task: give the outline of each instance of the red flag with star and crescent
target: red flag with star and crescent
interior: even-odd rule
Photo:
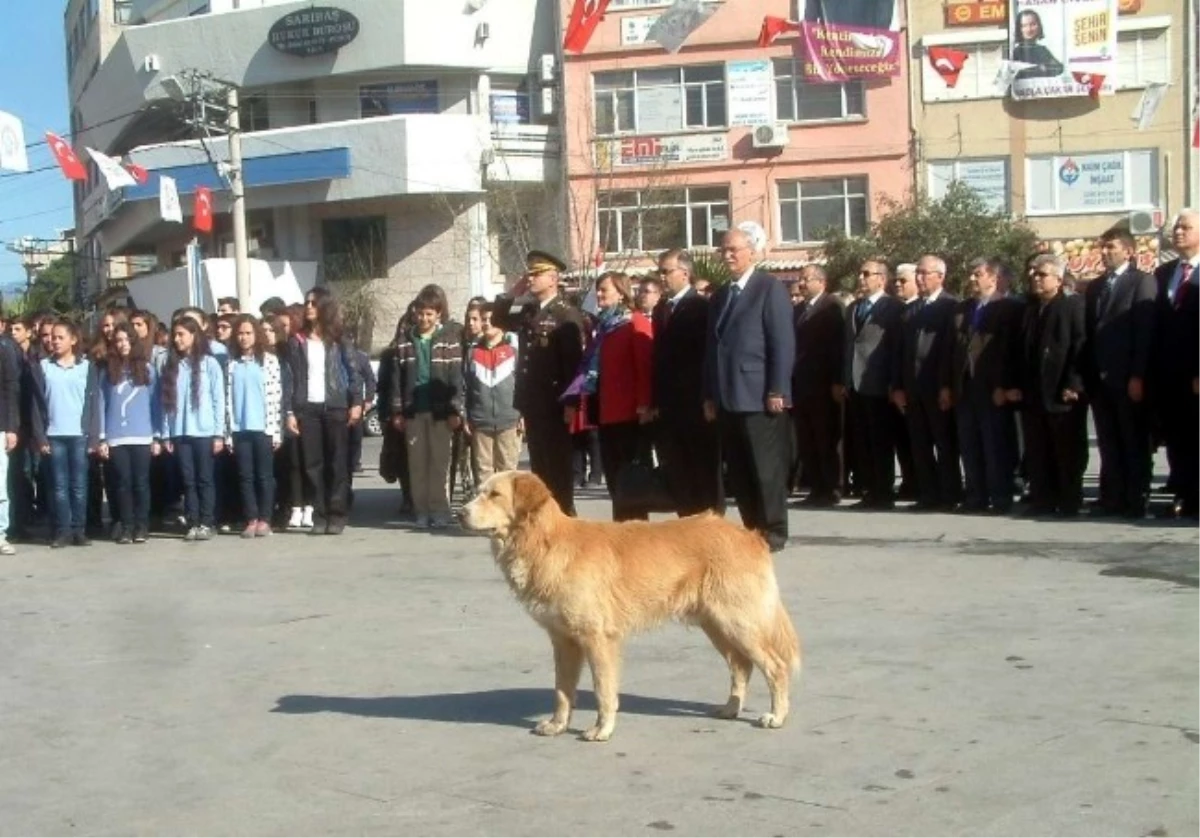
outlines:
[[[799,32],[802,25],[798,22],[774,16],[765,16],[760,29],[757,44],[761,49],[771,45],[779,35],[789,32]]]
[[[565,34],[563,46],[564,51],[579,53],[583,51],[604,14],[611,0],[575,0],[570,19]]]
[[[198,187],[195,194],[193,212],[193,228],[199,232],[210,233],[213,228],[213,209],[211,188],[205,187]]]
[[[1105,76],[1093,73],[1073,71],[1072,76],[1077,83],[1086,87],[1088,92],[1089,97],[1095,100],[1099,99]]]
[[[144,184],[148,182],[149,178],[149,171],[144,167],[132,162],[127,162],[122,164],[124,168],[128,171],[138,184]]]
[[[927,55],[932,66],[944,80],[948,88],[955,87],[966,60],[970,57],[967,52],[949,47],[943,46],[929,46],[927,50]]]
[[[73,180],[86,181],[88,177],[87,169],[67,142],[57,135],[51,132],[46,132],[47,143],[56,161],[66,178]]]

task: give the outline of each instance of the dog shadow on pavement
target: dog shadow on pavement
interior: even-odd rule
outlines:
[[[553,691],[548,689],[521,688],[458,693],[405,696],[365,697],[302,695],[281,696],[271,712],[288,714],[336,713],[363,717],[413,719],[439,722],[487,724],[528,728],[535,719],[549,715],[553,707]],[[627,694],[620,695],[620,713],[652,716],[708,716],[714,705]],[[593,692],[579,690],[576,712],[596,711]]]

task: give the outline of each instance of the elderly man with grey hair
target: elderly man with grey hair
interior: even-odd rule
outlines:
[[[1030,265],[1033,303],[1025,307],[1017,353],[1017,378],[1031,499],[1030,514],[1076,517],[1082,505],[1082,479],[1087,460],[1086,410],[1081,400],[1083,389],[1082,368],[1086,335],[1083,298],[1063,292],[1064,261],[1051,254],[1035,256]]]
[[[893,401],[904,414],[910,439],[916,480],[917,501],[912,511],[950,510],[961,500],[962,486],[957,440],[952,409],[950,365],[955,342],[954,319],[959,306],[959,299],[944,289],[946,266],[943,258],[927,253],[916,264],[914,274],[921,296],[918,308],[902,329],[893,379]]]

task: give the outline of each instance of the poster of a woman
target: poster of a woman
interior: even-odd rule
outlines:
[[[1035,10],[1026,8],[1019,11],[1016,18],[1011,54],[1011,61],[1034,65],[1018,71],[1015,81],[1038,78],[1050,78],[1062,76],[1065,67],[1045,44],[1046,34],[1040,14]]]

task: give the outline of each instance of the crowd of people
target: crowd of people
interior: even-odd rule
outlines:
[[[461,323],[452,318],[444,289],[430,284],[417,293],[380,358],[378,383],[367,356],[345,335],[338,303],[325,288],[313,288],[300,306],[269,300],[256,318],[223,298],[214,317],[192,307],[176,311],[168,328],[146,311],[110,309],[87,345],[75,324],[47,314],[12,320],[0,342],[0,402],[9,503],[0,501],[0,552],[10,553],[40,515],[51,523],[51,546],[84,545],[106,530],[117,543],[143,543],[179,502],[185,540],[204,541],[221,531],[262,538],[278,527],[330,535],[343,533],[350,510],[352,474],[361,470],[363,414],[376,398],[384,437],[379,473],[402,487],[402,510],[418,528],[447,528],[457,474],[469,494],[493,472],[516,468],[525,441],[531,465],[566,513],[573,514],[576,486],[605,482],[617,521],[648,517],[623,479],[635,464],[662,475],[669,508],[680,515],[723,510],[729,493],[747,527],[759,531],[774,551],[787,543],[789,497],[800,491],[802,507],[832,507],[857,496],[856,509],[886,510],[905,500],[913,511],[1074,516],[1082,512],[1090,408],[1098,440],[1101,484],[1091,514],[1139,519],[1147,515],[1154,441],[1165,443],[1171,470],[1164,517],[1197,517],[1198,359],[1198,215],[1186,210],[1173,222],[1172,243],[1179,256],[1150,275],[1137,270],[1133,238],[1117,228],[1100,236],[1107,273],[1078,294],[1057,255],[1037,254],[1024,267],[1029,291],[1019,294],[1011,266],[987,256],[971,262],[962,300],[949,292],[946,262],[935,253],[894,267],[881,257],[862,262],[854,294],[837,292],[822,264],[809,264],[788,284],[759,269],[754,236],[735,228],[719,250],[732,278],[717,289],[695,274],[689,252],[669,249],[649,278],[608,271],[597,278],[589,314],[561,291],[562,261],[535,250],[517,287],[493,300],[472,298]]]

